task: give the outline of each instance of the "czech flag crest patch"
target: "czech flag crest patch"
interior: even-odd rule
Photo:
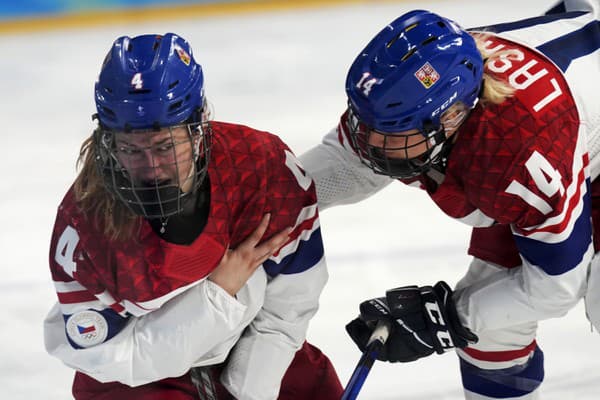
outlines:
[[[80,348],[87,348],[103,342],[106,340],[108,333],[108,325],[106,320],[100,312],[92,310],[85,310],[74,314],[69,317],[66,322],[66,331],[71,343]]]
[[[416,71],[414,75],[421,83],[427,90],[432,86],[439,80],[440,76],[439,74],[428,61],[423,66]]]

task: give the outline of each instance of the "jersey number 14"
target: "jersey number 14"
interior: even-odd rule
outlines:
[[[564,195],[565,190],[562,181],[562,177],[558,171],[549,163],[549,161],[535,150],[525,164],[527,170],[536,186],[548,199],[552,197],[557,193]],[[516,180],[513,180],[505,191],[508,193],[513,194],[521,198],[527,203],[538,210],[545,215],[549,214],[553,209],[547,201]]]

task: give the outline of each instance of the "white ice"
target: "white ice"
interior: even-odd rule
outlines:
[[[72,371],[43,351],[42,320],[56,298],[48,270],[48,245],[57,206],[75,176],[75,161],[81,141],[90,134],[93,124],[93,85],[105,54],[116,36],[175,31],[190,40],[204,69],[207,95],[214,106],[216,119],[241,123],[281,135],[297,154],[309,149],[334,125],[345,106],[344,78],[351,61],[372,36],[395,17],[413,8],[431,9],[452,18],[468,27],[539,15],[553,2],[549,0],[470,1],[401,1],[393,3],[366,1],[362,4],[291,11],[217,17],[2,36],[0,40],[0,111],[2,154],[0,158],[0,262],[0,398],[13,400],[39,398],[51,400],[70,398]],[[466,270],[469,228],[444,216],[419,191],[396,184],[363,203],[324,211],[321,220],[331,277],[322,297],[321,309],[310,325],[309,339],[331,357],[345,385],[360,354],[345,333],[344,324],[356,315],[360,300],[384,294],[385,289],[406,284],[430,284],[442,279],[454,284]],[[600,336],[590,331],[581,303],[564,318],[541,322],[538,339],[546,355],[546,380],[542,392],[546,400],[600,399]],[[462,393],[456,356],[451,353],[405,364],[376,363],[361,392],[360,399],[461,399]]]

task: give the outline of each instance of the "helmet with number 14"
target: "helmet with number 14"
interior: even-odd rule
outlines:
[[[164,218],[181,213],[186,204],[194,200],[195,193],[205,179],[210,147],[210,131],[204,118],[203,68],[194,59],[191,48],[186,40],[172,33],[162,35],[143,35],[135,37],[121,37],[114,42],[104,61],[95,89],[96,115],[99,125],[94,134],[94,144],[97,156],[96,163],[108,191],[136,214],[148,218]]]
[[[346,86],[349,109],[347,114],[351,140],[362,161],[377,173],[407,180],[433,169],[443,170],[451,145],[450,137],[476,104],[481,90],[483,71],[483,61],[473,38],[455,22],[427,11],[417,10],[401,16],[376,35],[354,61],[347,75]]]

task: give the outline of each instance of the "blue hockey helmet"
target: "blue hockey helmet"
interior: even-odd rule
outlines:
[[[401,16],[388,25],[372,39],[351,65],[346,81],[346,90],[349,102],[349,116],[355,121],[349,126],[363,126],[363,137],[354,129],[351,136],[362,160],[376,172],[400,178],[407,178],[423,173],[433,165],[440,162],[443,154],[442,147],[446,140],[440,121],[440,116],[454,104],[461,103],[467,110],[473,108],[477,102],[482,83],[483,61],[473,38],[455,22],[430,12],[422,10],[415,10]],[[429,151],[415,160],[389,160],[379,151],[369,150],[364,135],[371,130],[387,135],[416,129],[427,140]]]
[[[121,130],[146,129],[171,126],[199,117],[197,113],[202,109],[204,102],[203,84],[204,82],[202,68],[194,59],[191,48],[186,40],[172,33],[161,35],[143,35],[132,38],[126,36],[118,38],[113,44],[103,63],[99,77],[95,85],[95,99],[98,119],[103,128],[113,130]]]
[[[120,37],[114,42],[103,63],[98,80],[95,85],[95,99],[99,126],[94,135],[94,144],[97,155],[96,160],[99,172],[103,176],[106,189],[136,214],[149,218],[166,218],[194,208],[197,190],[201,187],[207,172],[207,165],[210,153],[210,125],[203,119],[204,99],[202,67],[194,60],[191,47],[186,40],[173,33],[144,35],[133,37]]]

